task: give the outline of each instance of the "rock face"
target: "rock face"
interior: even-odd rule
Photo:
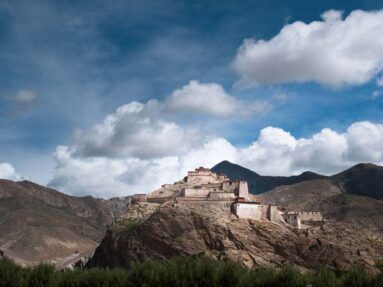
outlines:
[[[106,225],[112,223],[113,219],[126,212],[127,198],[123,198],[106,200],[93,198],[89,196],[80,198],[67,195],[46,187],[41,186],[28,181],[16,182],[5,180],[0,180],[0,248],[4,254],[19,263],[27,265],[37,263],[41,261],[49,261],[61,266],[63,263],[69,263],[79,257],[93,252],[103,236],[106,229]]]
[[[111,226],[88,265],[108,267],[127,266],[134,261],[142,261],[148,258],[162,260],[179,255],[191,255],[203,253],[219,260],[234,260],[247,267],[261,266],[266,267],[278,266],[283,263],[289,262],[304,270],[316,268],[323,265],[332,267],[347,268],[353,263],[360,262],[371,270],[375,269],[375,260],[383,257],[383,236],[378,233],[362,230],[354,225],[331,222],[310,231],[296,229],[266,221],[259,221],[239,218],[217,207],[194,204],[173,204],[167,203],[160,206],[142,208],[140,204],[131,206],[130,216],[120,220]],[[138,221],[134,221],[136,209],[147,212]]]

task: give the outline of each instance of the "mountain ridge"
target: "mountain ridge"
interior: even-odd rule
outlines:
[[[223,161],[212,167],[212,171],[219,173],[223,173],[233,179],[239,179],[248,181],[250,194],[260,194],[271,190],[279,186],[296,184],[305,181],[319,179],[325,179],[329,181],[340,188],[340,190],[346,193],[351,194],[366,196],[377,199],[383,199],[383,167],[375,164],[367,163],[359,163],[345,170],[330,176],[321,175],[310,171],[306,171],[297,176],[264,176],[252,171],[237,164],[234,164],[228,161]]]
[[[223,173],[232,179],[246,180],[248,182],[249,188],[250,193],[255,194],[259,194],[267,191],[272,189],[277,186],[291,184],[313,179],[319,179],[325,177],[325,176],[309,171],[303,172],[299,175],[287,177],[288,176],[264,176],[257,173],[249,169],[225,160],[217,164],[211,168],[212,171],[218,173]]]

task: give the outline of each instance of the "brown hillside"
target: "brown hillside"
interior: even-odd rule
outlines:
[[[343,192],[338,186],[328,179],[308,181],[288,186],[281,186],[256,197],[267,203],[285,206],[286,208],[293,209],[321,211],[326,218],[344,222],[353,223],[358,225],[363,228],[367,228],[383,232],[383,201],[369,197],[356,195]]]
[[[303,270],[312,269],[324,266],[343,268],[348,268],[353,264],[358,262],[365,265],[369,270],[375,270],[375,260],[383,257],[383,238],[381,234],[363,230],[351,224],[327,222],[323,228],[317,227],[314,232],[299,230],[290,227],[269,222],[244,219],[239,219],[232,214],[217,207],[206,207],[199,205],[167,204],[152,208],[143,208],[141,204],[133,206],[129,216],[116,222],[108,231],[100,246],[96,250],[95,254],[91,261],[89,266],[102,266],[107,267],[126,266],[135,261],[142,261],[148,258],[162,260],[179,255],[191,255],[203,253],[208,256],[221,260],[234,260],[247,267],[262,266],[266,267],[279,266],[284,263],[289,262]],[[147,214],[143,215],[146,210]]]
[[[113,217],[117,217],[126,210],[118,205],[115,198],[109,201],[87,197],[80,198],[67,195],[51,189],[27,181],[17,182],[6,180],[0,180],[0,247],[6,255],[21,263],[30,264],[42,261],[60,262],[65,258],[79,252],[78,257],[82,254],[91,253],[103,236],[107,224],[111,224]]]

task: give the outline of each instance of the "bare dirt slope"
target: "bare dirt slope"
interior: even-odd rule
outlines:
[[[351,224],[328,223],[322,228],[318,227],[313,232],[296,230],[287,226],[275,224],[267,221],[260,221],[241,219],[217,207],[205,207],[197,204],[193,205],[177,205],[165,204],[156,208],[147,209],[147,214],[136,221],[135,212],[111,226],[91,261],[89,266],[102,266],[107,267],[126,266],[135,261],[142,261],[148,258],[160,260],[179,255],[191,255],[203,253],[208,256],[221,260],[234,260],[247,267],[260,266],[278,266],[284,263],[289,262],[304,270],[316,268],[323,265],[332,267],[347,268],[358,261],[371,270],[375,270],[375,260],[383,257],[383,238],[381,234],[363,230]],[[142,213],[143,208],[139,205],[134,205],[132,209],[140,208]]]
[[[262,194],[256,196],[266,203],[283,206],[289,209],[312,211],[321,211],[326,218],[338,221],[356,224],[361,227],[381,232],[383,233],[383,201],[369,197],[346,193],[337,185],[327,179],[314,180],[286,186],[281,186]]]
[[[51,189],[27,181],[19,182],[0,180],[0,247],[7,256],[20,263],[31,264],[43,261],[57,262],[64,258],[76,254],[91,253],[103,237],[107,224],[111,223],[114,217],[118,217],[121,213],[126,212],[126,208],[121,208],[121,199],[106,200],[89,197],[80,198],[67,195]]]

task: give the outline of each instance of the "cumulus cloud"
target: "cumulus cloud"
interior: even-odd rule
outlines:
[[[145,159],[130,157],[111,158],[105,157],[80,157],[75,154],[74,150],[66,146],[59,146],[54,155],[56,163],[55,176],[49,185],[71,194],[78,195],[90,195],[106,198],[114,196],[124,196],[136,193],[146,193],[158,188],[165,183],[171,183],[177,180],[182,179],[188,170],[193,169],[197,166],[212,166],[221,160],[223,152],[229,160],[235,160],[236,149],[224,139],[206,139],[202,144],[197,146],[189,151],[179,154],[175,152],[173,156]]]
[[[258,139],[248,147],[239,151],[238,162],[262,174],[273,175],[285,175],[298,174],[304,171],[309,170],[328,175],[342,170],[360,162],[371,162],[379,164],[383,164],[383,147],[381,143],[383,139],[383,125],[366,121],[353,123],[345,133],[339,133],[330,129],[326,128],[319,132],[308,138],[296,138],[286,131],[276,128],[269,127],[262,130]]]
[[[75,137],[76,141],[74,149],[75,154],[83,157],[94,156],[100,157],[104,156],[117,158],[123,156],[128,156],[146,159],[169,156],[190,150],[199,143],[204,141],[205,136],[195,129],[180,127],[174,120],[180,114],[200,114],[215,117],[223,117],[233,115],[246,115],[256,112],[265,112],[271,108],[267,102],[260,102],[245,103],[227,94],[220,85],[213,83],[200,83],[196,81],[190,81],[190,83],[175,91],[162,102],[151,100],[146,103],[132,102],[118,108],[115,113],[109,115],[101,122],[86,130],[77,130]],[[173,120],[166,119],[164,115],[173,115]]]
[[[18,174],[12,165],[6,162],[2,162],[4,163],[0,163],[0,179],[16,180],[22,180],[23,178],[22,176]]]
[[[100,123],[87,130],[78,130],[76,133],[76,140],[75,153],[84,157],[93,156],[101,156],[116,157],[127,156],[143,158],[163,157],[189,149],[195,142],[200,141],[201,135],[193,129],[183,129],[175,123],[162,119],[159,112],[159,103],[156,101],[150,101],[145,104],[135,102],[119,107],[116,112],[108,116]]]
[[[154,103],[141,104],[133,103],[120,108],[114,113],[106,117],[104,121],[88,130],[78,133],[72,146],[58,146],[54,155],[56,165],[54,177],[49,185],[75,195],[85,195],[90,194],[100,197],[122,196],[137,193],[146,193],[151,191],[165,183],[170,183],[183,178],[187,171],[199,166],[210,167],[223,160],[230,160],[265,175],[285,175],[298,174],[307,170],[325,174],[333,174],[360,162],[383,163],[383,125],[370,122],[357,122],[350,125],[346,131],[342,133],[326,128],[307,138],[297,138],[287,131],[274,127],[267,127],[261,130],[259,135],[254,135],[255,141],[244,147],[235,146],[224,138],[198,134],[194,137],[188,136],[188,129],[160,118],[156,119],[162,124],[158,124],[152,120],[157,117],[157,109],[153,109]]]
[[[224,117],[234,115],[244,115],[256,112],[260,112],[266,108],[265,103],[261,102],[245,103],[232,96],[225,92],[224,88],[220,85],[215,83],[200,83],[197,81],[193,80],[181,88],[174,91],[167,99],[165,103],[165,108],[170,111],[178,113],[181,112],[192,112],[192,113],[208,115],[219,117]]]
[[[383,68],[383,39],[380,34],[383,29],[383,10],[370,12],[358,10],[351,12],[346,18],[342,19],[342,11],[329,10],[322,14],[322,21],[314,21],[307,24],[299,21],[285,25],[277,35],[269,40],[246,39],[238,51],[233,63],[234,68],[241,76],[240,84],[246,85],[279,84],[294,82],[315,82],[336,88],[348,85],[360,85],[368,82],[376,76]]]

